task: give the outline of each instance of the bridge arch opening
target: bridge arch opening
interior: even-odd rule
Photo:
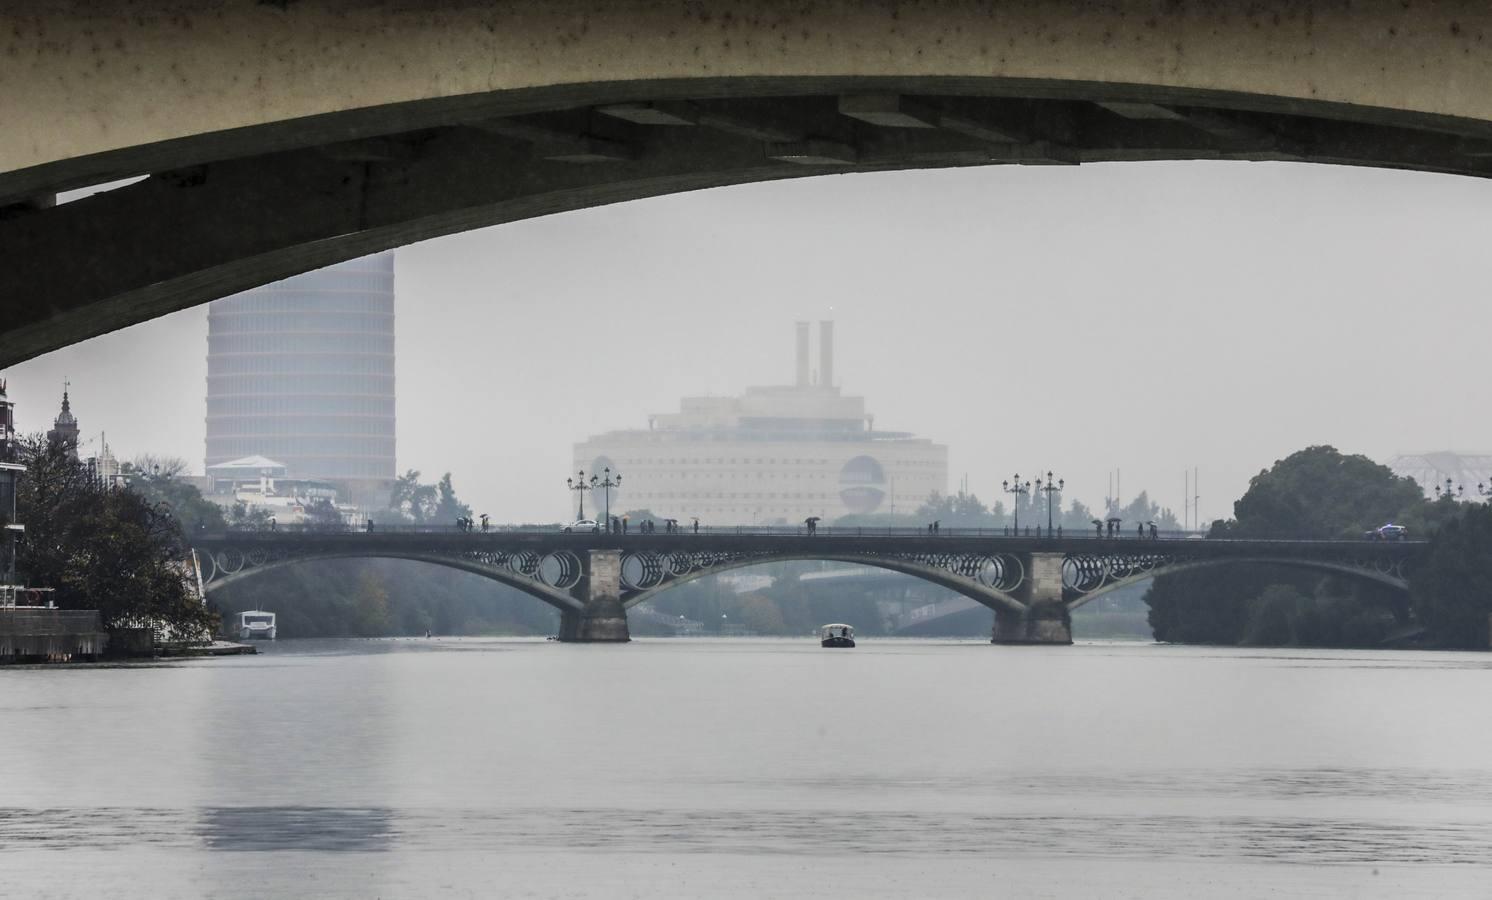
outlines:
[[[440,635],[554,635],[558,629],[560,608],[523,586],[504,583],[487,574],[416,556],[350,555],[285,561],[252,567],[207,584],[207,601],[226,614],[253,608],[265,608],[279,615],[282,636],[380,636],[419,635],[427,631]]]

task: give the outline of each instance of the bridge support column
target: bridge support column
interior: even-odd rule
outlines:
[[[567,642],[628,642],[630,638],[626,614],[620,595],[621,552],[616,550],[591,550],[583,560],[584,575],[572,591],[572,595],[586,605],[583,611],[562,613],[558,639]]]
[[[1063,599],[1063,584],[1062,567],[1065,557],[1064,553],[1033,553],[1023,561],[1028,575],[1019,596],[1025,605],[1025,611],[997,610],[992,638],[994,644],[1044,644],[1067,645],[1072,643],[1070,615]]]

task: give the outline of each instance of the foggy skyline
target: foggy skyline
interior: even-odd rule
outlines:
[[[591,209],[490,228],[403,248],[397,254],[398,465],[432,481],[448,469],[463,500],[500,521],[558,521],[570,510],[565,484],[572,443],[609,429],[646,427],[647,415],[675,410],[681,397],[793,382],[793,322],[833,318],[838,331],[836,382],[846,393],[863,395],[879,429],[908,431],[950,446],[950,491],[967,475],[973,492],[992,505],[1002,479],[1052,470],[1068,484],[1066,499],[1101,504],[1113,469],[1122,469],[1126,500],[1142,489],[1181,516],[1184,471],[1200,467],[1203,518],[1224,518],[1253,475],[1294,450],[1323,442],[1382,461],[1399,452],[1489,449],[1492,441],[1459,386],[1483,375],[1486,335],[1473,320],[1489,187],[1475,179],[1394,171],[1267,163],[1132,163],[1066,167],[1012,167],[831,176],[719,189]],[[197,473],[202,463],[207,307],[199,306],[6,369],[23,432],[49,428],[67,376],[86,442],[103,431],[122,460],[147,452],[183,457]]]

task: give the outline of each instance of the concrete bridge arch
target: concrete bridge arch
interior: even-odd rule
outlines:
[[[708,187],[837,172],[949,166],[1169,159],[1287,160],[1381,166],[1482,176],[1492,173],[1492,9],[1477,3],[1406,4],[1395,0],[1259,0],[1253,3],[1056,0],[802,0],[792,3],[721,0],[510,0],[500,3],[207,0],[32,0],[0,15],[0,308],[8,322],[2,366],[94,335],[333,262],[431,237],[570,209]],[[56,207],[57,192],[131,176],[150,176],[134,185]]]

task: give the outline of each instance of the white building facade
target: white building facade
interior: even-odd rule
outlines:
[[[646,509],[660,517],[687,521],[695,516],[710,525],[794,524],[814,515],[828,523],[842,516],[913,512],[933,493],[947,491],[947,447],[906,433],[875,431],[863,397],[843,395],[833,381],[833,322],[821,322],[819,378],[809,378],[809,325],[798,322],[797,379],[791,386],[749,388],[739,397],[685,397],[679,412],[653,416],[647,429],[612,431],[574,445],[574,468],[589,474],[609,468],[624,475],[622,488],[611,491],[611,513]],[[600,513],[605,499],[598,494],[587,501]]]

